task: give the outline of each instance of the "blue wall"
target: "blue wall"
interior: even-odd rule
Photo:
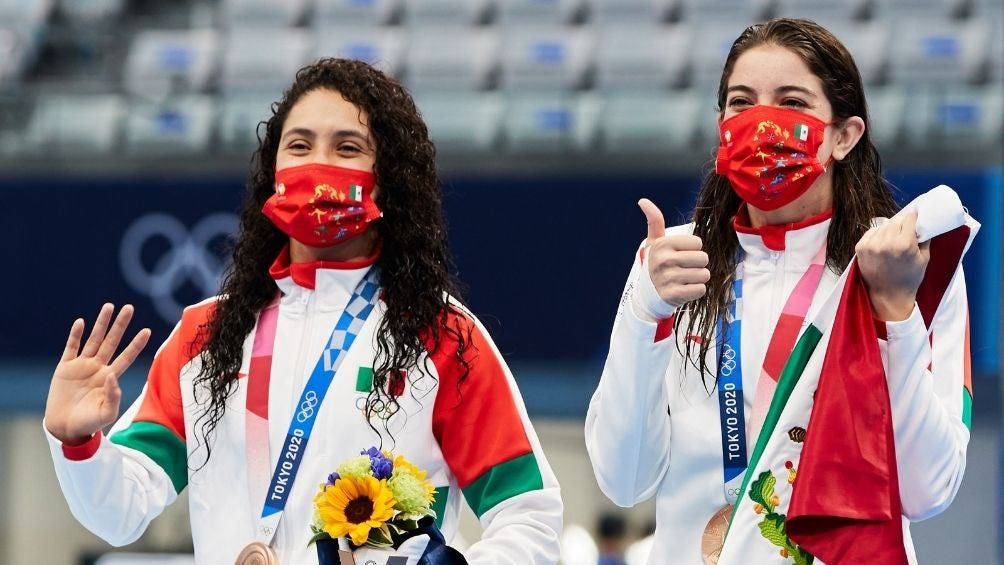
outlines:
[[[561,363],[598,368],[601,364],[615,307],[636,246],[645,235],[645,219],[634,203],[645,195],[661,206],[670,224],[682,222],[690,209],[698,179],[691,176],[566,176],[549,177],[448,178],[444,187],[451,242],[460,277],[467,286],[466,300],[484,321],[511,363],[527,365]],[[0,181],[5,209],[0,234],[6,245],[2,290],[7,303],[0,313],[0,362],[33,358],[54,363],[72,319],[79,316],[91,320],[103,301],[136,304],[138,324],[153,327],[156,344],[166,338],[177,316],[176,305],[194,302],[211,293],[214,283],[206,280],[206,270],[181,270],[159,290],[159,301],[131,286],[119,263],[124,235],[136,219],[155,212],[175,217],[182,237],[213,214],[236,212],[243,192],[242,179],[182,181],[145,178],[105,181],[38,178]],[[988,171],[891,172],[890,178],[902,191],[903,201],[942,182],[955,188],[983,228],[965,262],[972,314],[974,369],[978,374],[998,374],[999,298],[1002,205],[1000,169]],[[194,237],[192,246],[174,244],[180,266],[197,267],[217,260],[217,254],[203,254],[206,242]],[[138,249],[142,269],[154,271],[172,246],[166,239],[154,237]],[[211,250],[222,251],[222,237],[203,234]],[[229,225],[225,217],[216,227]]]

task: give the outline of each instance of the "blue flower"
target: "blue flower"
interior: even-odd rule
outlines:
[[[390,478],[393,471],[393,461],[387,457],[375,447],[371,447],[368,449],[360,452],[360,454],[369,456],[371,460],[371,468],[373,476],[378,480]]]
[[[342,477],[336,472],[332,472],[332,473],[328,475],[326,484],[330,486],[333,486],[337,480],[338,480]]]

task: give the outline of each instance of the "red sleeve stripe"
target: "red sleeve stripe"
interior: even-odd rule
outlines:
[[[466,343],[466,348],[463,355],[469,365],[469,375],[457,386],[464,369],[457,359],[458,343],[454,337],[443,330],[438,348],[427,338],[426,345],[439,376],[438,391],[433,414],[433,431],[448,466],[456,477],[461,488],[466,488],[497,465],[533,452],[521,418],[522,412],[514,400],[506,371],[495,354],[492,346],[472,320],[459,312],[449,312],[448,325],[460,330]]]
[[[207,322],[216,302],[207,302],[185,310],[181,322],[155,357],[150,370],[142,403],[133,421],[158,424],[173,432],[183,443],[186,438],[183,404],[180,386],[180,375],[182,368],[201,352],[202,344],[198,342],[199,328]]]

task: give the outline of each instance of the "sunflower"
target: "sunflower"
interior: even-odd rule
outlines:
[[[333,538],[337,538],[348,535],[356,546],[361,546],[365,544],[373,528],[382,528],[393,515],[396,502],[385,480],[378,480],[371,476],[359,477],[361,478],[343,477],[337,480],[334,485],[328,485],[315,496],[314,503],[323,524],[323,530]]]

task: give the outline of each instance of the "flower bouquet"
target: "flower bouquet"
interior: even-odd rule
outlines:
[[[379,565],[444,565],[467,564],[462,555],[448,546],[435,524],[436,515],[431,506],[434,501],[435,489],[425,473],[402,456],[371,447],[344,462],[329,476],[315,496],[311,543],[316,543],[320,565],[343,565],[347,563],[373,563]]]

